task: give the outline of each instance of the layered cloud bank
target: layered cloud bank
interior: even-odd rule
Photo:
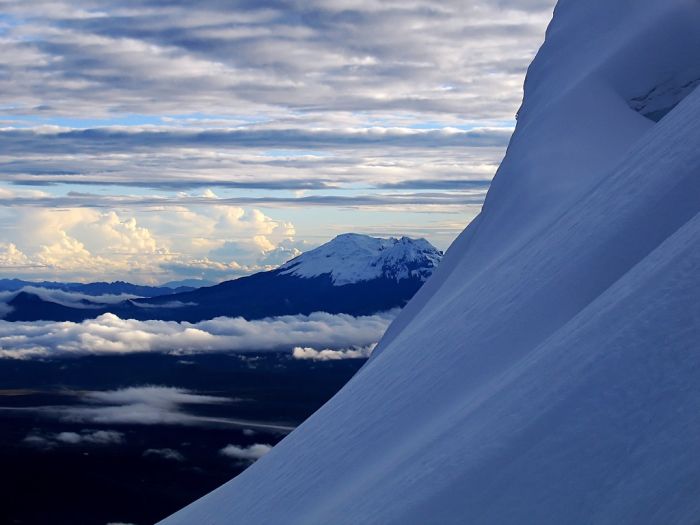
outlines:
[[[309,315],[284,316],[251,321],[240,318],[218,318],[198,323],[124,320],[112,314],[106,314],[80,323],[66,322],[14,322],[0,321],[0,358],[24,359],[154,352],[181,354],[212,352],[231,352],[290,350],[296,347],[307,347],[303,353],[310,355],[308,347],[319,348],[344,349],[369,346],[379,340],[397,312],[355,317],[344,314],[313,313]]]
[[[153,283],[194,277],[220,281],[283,262],[306,242],[314,246],[350,228],[381,235],[426,237],[443,250],[478,211],[510,136],[520,99],[523,74],[538,44],[554,0],[388,1],[236,2],[186,2],[87,0],[5,0],[1,3],[0,126],[0,276],[67,280],[101,278]]]

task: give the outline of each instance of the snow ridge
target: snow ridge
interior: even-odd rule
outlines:
[[[700,300],[700,90],[691,88],[700,55],[700,2],[692,0],[560,0],[544,44],[530,68],[516,131],[480,215],[451,246],[439,267],[392,324],[367,364],[335,397],[243,474],[166,520],[165,525],[286,523],[291,525],[354,524],[408,525],[472,523],[482,525],[562,524],[615,525],[695,524],[700,516]],[[630,107],[630,101],[645,92],[663,114],[656,122]]]
[[[398,238],[377,238],[364,235],[350,233],[339,235],[329,242],[313,250],[307,252],[285,263],[279,270],[281,274],[307,278],[329,275],[334,285],[339,286],[383,278],[399,281],[406,279],[417,279],[424,282],[432,274],[442,258],[442,254],[425,239]]]

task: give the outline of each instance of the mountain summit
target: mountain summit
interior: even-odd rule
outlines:
[[[383,278],[398,281],[405,279],[417,279],[423,282],[430,276],[441,260],[442,253],[424,239],[415,240],[407,237],[398,238],[379,238],[349,233],[340,235],[324,245],[302,254],[280,267],[279,273],[283,275],[291,275],[304,278],[313,278],[325,275],[329,276],[333,284],[337,286]]]
[[[14,321],[52,320],[57,321],[81,321],[106,313],[112,313],[122,318],[145,320],[200,321],[224,316],[254,319],[282,315],[310,314],[314,312],[343,313],[354,315],[368,315],[403,307],[438,266],[443,254],[424,239],[397,238],[378,238],[356,234],[344,234],[288,262],[280,268],[193,290],[154,297],[133,298],[112,304],[98,304],[93,298],[67,301],[71,297],[55,297],[32,288],[21,290],[7,302],[9,311],[4,319]]]
[[[290,525],[343,524],[422,525],[692,524],[700,517],[700,198],[700,30],[699,0],[560,0],[544,44],[528,72],[523,103],[514,135],[479,215],[449,249],[436,272],[397,317],[367,363],[337,395],[243,474],[164,521],[166,525],[284,523]]]

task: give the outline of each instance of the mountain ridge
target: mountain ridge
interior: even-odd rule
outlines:
[[[133,298],[103,306],[81,298],[81,304],[71,304],[61,300],[48,301],[30,292],[22,291],[7,302],[11,310],[5,314],[5,321],[82,321],[107,313],[130,319],[197,322],[218,317],[243,317],[249,320],[282,315],[310,314],[317,311],[358,315],[367,315],[402,307],[416,292],[437,266],[442,254],[425,240],[399,239],[381,239],[355,234],[351,237],[339,236],[311,252],[310,265],[303,254],[291,261],[292,265],[227,281],[211,286],[153,297]],[[345,242],[350,238],[367,248],[360,254],[347,249]],[[331,271],[318,273],[315,257],[320,253],[325,261],[321,268]],[[370,268],[372,272],[356,273],[358,268]],[[334,280],[334,273],[343,277],[342,281]],[[294,274],[301,268],[302,275]]]
[[[85,283],[77,282],[49,281],[30,281],[14,278],[0,279],[0,292],[9,291],[17,291],[27,287],[31,287],[80,293],[93,296],[126,294],[144,297],[152,297],[193,290],[195,287],[182,285],[170,286],[166,284],[160,286],[140,285],[120,280],[108,282],[102,281]]]

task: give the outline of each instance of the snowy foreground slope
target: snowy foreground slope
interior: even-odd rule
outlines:
[[[700,96],[700,90],[690,88],[700,64],[700,3],[696,0],[561,0],[541,51],[530,69],[517,129],[482,213],[457,240],[434,275],[399,316],[369,362],[339,394],[244,474],[164,521],[167,525],[194,524],[588,524],[678,524],[700,522]]]

